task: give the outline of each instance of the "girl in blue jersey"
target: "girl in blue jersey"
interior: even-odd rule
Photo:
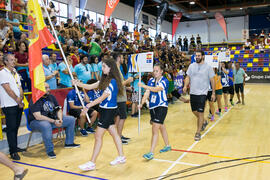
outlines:
[[[229,85],[229,75],[228,77],[229,71],[227,63],[223,62],[221,64],[221,82],[223,89],[223,95],[225,107],[225,112],[229,111],[228,110],[228,96],[230,88]]]
[[[150,98],[149,102],[149,106],[151,118],[152,130],[152,138],[150,152],[143,155],[145,159],[149,160],[153,159],[154,155],[154,150],[156,146],[158,141],[159,131],[159,129],[161,133],[165,144],[164,148],[160,150],[160,153],[169,151],[171,150],[171,146],[169,145],[168,136],[165,125],[164,126],[164,121],[166,117],[168,108],[168,103],[166,94],[167,94],[169,82],[168,81],[162,74],[163,74],[163,69],[161,65],[157,63],[154,67],[154,71],[153,73],[154,77],[149,80],[148,85],[145,85],[139,82],[139,86],[145,89],[146,91],[143,97],[142,102],[139,108],[141,108],[148,98]]]
[[[108,130],[113,139],[115,144],[117,148],[118,154],[119,155],[115,160],[110,163],[111,165],[115,165],[126,162],[126,159],[123,153],[122,143],[119,135],[118,134],[114,124],[114,118],[116,114],[117,106],[117,94],[123,94],[123,88],[119,72],[115,61],[111,59],[103,60],[102,69],[103,73],[100,82],[95,83],[90,85],[86,85],[76,82],[75,82],[78,86],[83,87],[90,90],[95,88],[98,84],[98,89],[102,90],[102,94],[100,97],[86,105],[83,111],[86,113],[90,107],[92,107],[100,103],[100,118],[98,122],[98,126],[96,130],[95,137],[95,143],[91,159],[90,161],[84,164],[79,166],[80,169],[84,171],[94,170],[96,166],[95,163],[98,156],[100,152],[102,146],[104,133]]]

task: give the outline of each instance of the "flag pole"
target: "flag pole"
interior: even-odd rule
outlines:
[[[61,45],[59,41],[56,33],[52,23],[48,12],[46,7],[45,6],[43,1],[41,1],[42,5],[43,6],[45,11],[48,18],[48,20],[49,22],[54,35],[60,50],[63,58],[68,70],[70,76],[73,81],[74,79],[74,78],[71,71],[68,63],[63,50]],[[73,85],[75,86],[75,89],[80,101],[83,108],[85,107],[83,100],[79,92],[77,85]],[[88,115],[88,113],[86,113],[86,116],[89,123],[91,123],[91,121]]]
[[[141,108],[139,108],[138,109],[138,134],[140,134],[140,127],[141,113]],[[141,103],[141,87],[139,87],[139,107],[140,107]],[[139,83],[141,83],[141,72],[139,68]]]

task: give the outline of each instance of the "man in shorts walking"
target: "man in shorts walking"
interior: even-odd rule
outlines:
[[[215,89],[214,72],[211,66],[207,65],[204,61],[204,52],[202,51],[196,51],[195,55],[196,59],[196,63],[191,64],[187,70],[187,74],[184,85],[183,92],[186,93],[188,85],[190,85],[190,102],[192,111],[195,116],[196,116],[197,120],[197,130],[195,136],[195,141],[199,141],[201,139],[201,135],[200,133],[203,125],[204,119],[204,110],[206,101],[206,97],[209,89],[209,82],[211,81],[212,90],[213,89]],[[212,96],[212,102],[215,98],[215,91],[213,91]]]

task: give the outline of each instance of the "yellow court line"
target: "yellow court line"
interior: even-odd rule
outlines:
[[[231,160],[235,159],[239,159],[240,158],[235,158],[223,156],[211,155],[209,155],[207,156],[220,158],[227,159],[233,159]],[[245,161],[254,162],[255,161],[259,163],[270,163],[269,161],[262,161],[247,159],[241,159],[241,161]]]

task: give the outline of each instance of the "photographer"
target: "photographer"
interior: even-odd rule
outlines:
[[[74,118],[70,116],[63,116],[63,114],[61,108],[58,103],[56,99],[53,95],[50,95],[50,90],[49,86],[46,82],[45,84],[46,94],[35,103],[31,100],[29,106],[29,123],[32,130],[36,130],[41,132],[44,143],[46,150],[46,152],[49,158],[55,158],[56,156],[54,152],[54,147],[52,141],[52,129],[60,127],[64,127],[66,133],[65,148],[76,148],[80,146],[79,144],[74,144],[74,134],[75,118]]]

